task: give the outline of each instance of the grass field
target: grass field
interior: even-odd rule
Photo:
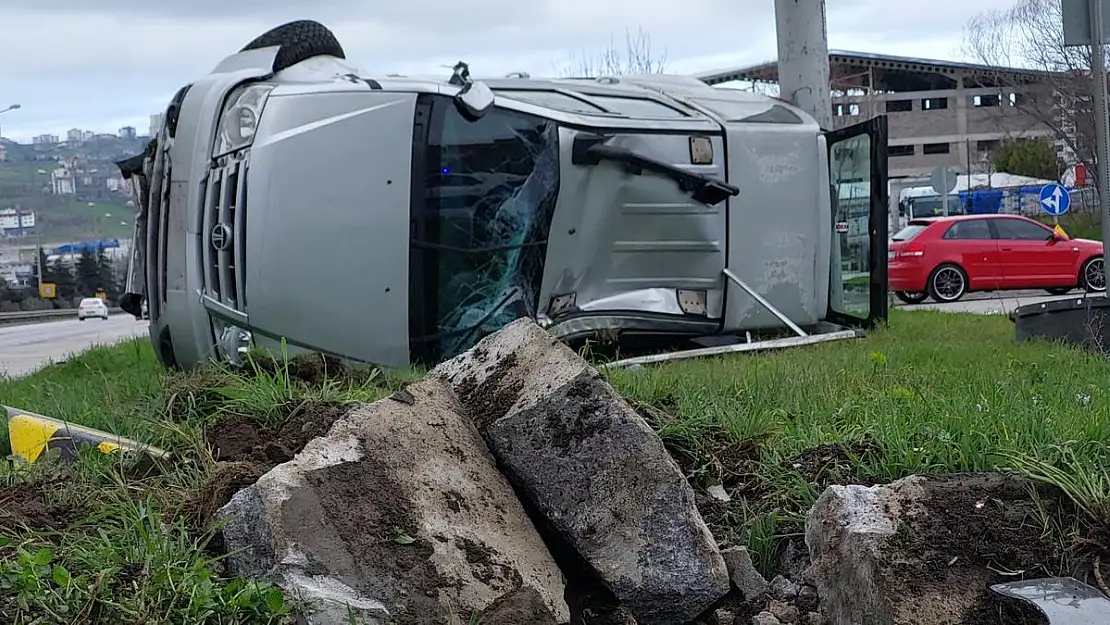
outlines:
[[[884,482],[912,474],[1017,469],[1061,487],[1080,506],[1081,522],[1057,529],[1068,544],[1106,535],[1110,520],[1110,360],[1048,343],[1014,344],[1012,324],[1003,317],[893,311],[890,326],[863,339],[766,354],[684,362],[609,373],[612,383],[648,417],[698,488],[722,483],[734,496],[730,504],[702,511],[720,542],[749,545],[765,572],[774,571],[776,548],[800,531],[805,512],[826,484]],[[40,484],[76,521],[57,533],[0,519],[0,619],[55,613],[65,622],[87,609],[121,623],[276,622],[290,607],[278,592],[264,585],[222,579],[219,562],[202,548],[208,535],[189,507],[217,470],[200,442],[202,427],[233,416],[277,423],[303,404],[371,400],[387,394],[413,376],[367,375],[299,385],[284,368],[243,375],[213,370],[204,374],[163,376],[148,345],[142,341],[98,349],[20,380],[0,381],[0,402],[135,437],[180,452],[191,460],[144,479],[136,478],[132,467],[90,458],[62,474],[66,488],[49,488],[59,469],[10,469],[1,496],[17,496],[24,482]]]
[[[0,163],[0,209],[15,205],[36,211],[37,223],[35,232],[41,234],[46,242],[130,236],[133,226],[134,208],[126,206],[127,197],[117,196],[96,200],[91,205],[86,201],[77,201],[70,197],[49,195],[41,191],[51,183],[50,172],[56,167],[56,163],[46,161],[34,163]]]

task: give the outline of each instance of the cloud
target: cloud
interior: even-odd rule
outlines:
[[[477,0],[469,4],[436,0],[316,0],[252,0],[222,1],[114,0],[110,3],[91,3],[86,0],[4,0],[0,15],[4,30],[4,62],[0,63],[0,102],[20,102],[23,109],[0,116],[4,136],[22,138],[42,132],[62,132],[71,126],[115,131],[110,125],[125,119],[145,131],[149,114],[161,109],[179,86],[212,69],[221,60],[269,28],[293,19],[316,19],[330,26],[344,46],[348,59],[370,73],[447,73],[443,67],[463,58],[481,75],[525,70],[535,75],[551,74],[573,56],[594,56],[613,39],[620,45],[626,29],[647,31],[655,51],[664,54],[672,71],[689,71],[773,60],[775,53],[773,3],[767,0],[538,0]],[[828,3],[830,47],[949,58],[955,52],[963,26],[974,12],[1008,6],[1010,0],[932,0],[927,3],[896,3],[885,0],[835,0]]]

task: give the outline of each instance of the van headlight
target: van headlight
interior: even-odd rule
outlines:
[[[213,159],[250,146],[253,141],[265,103],[274,85],[255,84],[243,87],[232,92],[221,114],[218,134],[213,151]]]

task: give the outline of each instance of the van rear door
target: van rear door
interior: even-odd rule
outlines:
[[[832,234],[829,308],[826,318],[832,322],[850,326],[870,327],[888,318],[887,268],[889,219],[888,208],[887,117],[879,116],[865,122],[826,133],[832,213]]]
[[[124,291],[119,303],[123,310],[139,319],[145,317],[142,304],[146,295],[146,245],[150,181],[146,174],[145,163],[147,158],[152,156],[155,150],[156,141],[152,139],[144,152],[116,163],[124,179],[130,184],[132,197],[136,207],[135,217]]]

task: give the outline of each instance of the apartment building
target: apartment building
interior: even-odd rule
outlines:
[[[157,137],[163,126],[165,118],[165,113],[150,114],[149,121],[149,137]]]
[[[1054,142],[1062,159],[1068,162],[1070,155],[1038,111],[1052,110],[1054,93],[1040,72],[972,64],[844,51],[829,51],[834,129],[848,126],[878,115],[887,115],[889,128],[889,171],[891,178],[925,176],[939,166],[949,166],[963,174],[987,173],[990,152],[1006,141],[1022,138],[1041,138]],[[777,85],[777,62],[707,74],[703,77],[715,84],[738,81],[755,85]]]

